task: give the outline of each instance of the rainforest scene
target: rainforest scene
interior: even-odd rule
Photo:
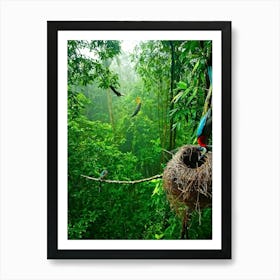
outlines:
[[[107,40],[68,40],[68,46],[68,219],[68,239],[137,239],[141,240],[178,239],[212,239],[212,73],[212,41],[174,40],[125,41]]]

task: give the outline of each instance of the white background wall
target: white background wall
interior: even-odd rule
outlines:
[[[280,1],[254,1],[138,1],[25,1],[1,0],[0,4],[1,80],[0,84],[1,144],[0,235],[0,279],[122,279],[266,279],[280,279],[279,182],[279,78],[279,23]],[[65,260],[51,261],[46,259],[46,136],[46,45],[46,20],[231,20],[233,27],[233,94],[232,98],[233,114],[232,132],[233,178],[232,184],[233,216],[233,260],[118,260],[114,261],[84,260]]]

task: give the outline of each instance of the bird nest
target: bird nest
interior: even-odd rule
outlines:
[[[173,208],[178,215],[185,213],[186,206],[190,211],[197,210],[200,212],[201,209],[212,205],[212,153],[208,152],[205,156],[201,158],[201,152],[197,146],[189,145],[185,145],[179,149],[179,150],[168,163],[163,174],[163,185],[172,209]]]

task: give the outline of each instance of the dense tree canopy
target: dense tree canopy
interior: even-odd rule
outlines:
[[[134,51],[130,54],[122,50],[122,41],[68,41],[68,235],[70,239],[180,239],[181,219],[171,210],[162,186],[162,179],[157,179],[133,185],[129,184],[114,184],[88,180],[80,175],[85,175],[98,178],[103,170],[108,171],[107,178],[114,180],[135,180],[161,174],[171,155],[165,151],[171,151],[185,144],[194,143],[196,131],[210,86],[206,68],[211,65],[211,41],[143,41],[135,43]],[[190,227],[190,239],[211,238],[211,209],[205,209],[200,216],[194,212]],[[136,116],[131,117],[140,103]]]

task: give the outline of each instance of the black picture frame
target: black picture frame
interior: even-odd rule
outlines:
[[[229,21],[192,21],[178,22],[126,21],[113,22],[107,21],[47,21],[47,84],[48,98],[47,102],[48,124],[48,162],[47,166],[48,170],[47,213],[47,258],[50,259],[231,259],[231,22]],[[80,31],[85,30],[112,31],[117,30],[154,30],[158,31],[163,30],[173,31],[178,30],[190,30],[194,31],[209,30],[216,30],[221,31],[222,41],[221,51],[222,75],[221,79],[222,93],[221,123],[222,131],[221,181],[222,183],[222,211],[221,215],[222,219],[221,234],[222,245],[220,250],[179,250],[175,249],[145,250],[130,250],[126,249],[122,250],[88,250],[72,249],[62,250],[58,249],[58,31],[76,30]]]

